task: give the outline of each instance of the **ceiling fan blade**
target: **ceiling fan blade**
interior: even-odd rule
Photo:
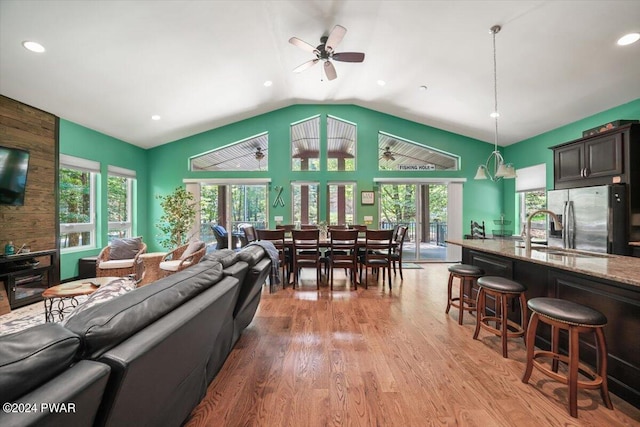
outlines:
[[[340,43],[347,31],[347,29],[337,24],[333,29],[329,35],[326,43],[325,44],[325,49],[330,52],[333,52],[339,43]]]
[[[328,80],[333,80],[337,78],[337,73],[334,66],[333,65],[330,61],[325,61],[324,66],[324,70]]]
[[[311,67],[316,64],[319,60],[318,58],[311,60],[304,63],[300,65],[293,70],[293,72],[298,73],[307,69]]]
[[[342,52],[338,53],[334,53],[331,58],[338,61],[347,62],[363,62],[364,60],[365,54],[361,52]]]
[[[291,37],[289,40],[290,43],[306,51],[312,52],[313,53],[317,55],[320,55],[320,53],[317,49],[317,48],[302,40],[296,37]]]

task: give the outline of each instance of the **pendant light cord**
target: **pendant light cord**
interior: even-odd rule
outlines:
[[[496,34],[500,31],[501,27],[497,25],[491,28],[491,32],[493,36],[493,57],[494,79],[494,110],[495,118],[494,116],[495,124],[494,149],[497,153],[498,149],[498,115],[499,117],[498,108],[498,101],[497,78],[497,70],[496,47]]]

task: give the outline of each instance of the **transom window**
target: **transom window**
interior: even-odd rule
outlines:
[[[316,171],[320,169],[320,116],[317,116],[292,124],[290,130],[292,165],[292,171],[303,171],[307,170]]]
[[[355,162],[356,156],[356,141],[357,129],[356,125],[335,117],[328,116],[327,121],[327,171],[356,171],[356,166]]]
[[[378,137],[379,163],[379,170],[416,171],[455,170],[459,170],[459,157],[449,153],[383,132],[379,132]]]
[[[268,133],[261,134],[203,153],[197,155],[190,158],[190,169],[193,171],[268,171]]]

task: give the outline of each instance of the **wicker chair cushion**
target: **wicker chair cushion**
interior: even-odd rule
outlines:
[[[142,241],[141,237],[131,238],[117,239],[110,243],[109,260],[120,260],[133,259],[136,255],[140,249]]]
[[[163,270],[176,272],[180,266],[180,263],[183,261],[179,259],[177,260],[164,261],[160,263],[159,267]],[[184,268],[191,265],[191,261],[187,261],[182,264],[183,268]]]
[[[133,258],[130,259],[114,260],[104,261],[97,266],[101,269],[112,269],[129,268],[134,265],[134,260]]]
[[[180,258],[182,260],[187,258],[191,256],[198,251],[204,247],[205,243],[202,241],[196,240],[198,241],[194,241],[190,242]]]

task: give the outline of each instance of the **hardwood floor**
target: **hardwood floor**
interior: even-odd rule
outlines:
[[[569,416],[567,403],[568,389],[534,370],[529,385],[521,382],[525,364],[525,349],[522,339],[509,340],[509,359],[502,359],[500,339],[482,330],[478,340],[472,340],[476,317],[467,315],[462,326],[457,325],[457,309],[446,315],[447,264],[426,264],[423,269],[405,269],[403,282],[395,275],[393,291],[371,282],[368,290],[347,291],[343,272],[337,270],[333,293],[324,284],[318,292],[313,280],[303,280],[300,289],[289,288],[270,295],[265,289],[255,320],[245,331],[201,403],[193,412],[186,426],[317,426],[338,425],[395,426],[640,426],[640,411],[612,394],[613,412],[604,406],[597,390],[578,391],[578,420]],[[313,279],[315,275],[310,271],[304,278]]]

